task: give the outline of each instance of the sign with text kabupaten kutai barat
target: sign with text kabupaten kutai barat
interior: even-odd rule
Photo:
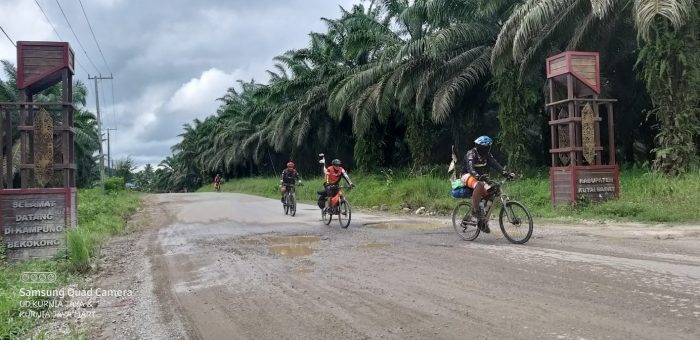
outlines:
[[[550,171],[551,199],[554,206],[569,205],[582,201],[600,201],[619,197],[619,169],[616,163],[613,112],[614,99],[601,98],[599,63],[599,56],[597,52],[568,51],[546,59],[548,93],[545,107],[548,114],[551,138],[550,145],[551,164]],[[607,135],[607,145],[601,144],[601,135]]]

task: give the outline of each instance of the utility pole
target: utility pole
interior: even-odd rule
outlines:
[[[107,160],[107,164],[109,171],[108,176],[112,177],[113,173],[113,167],[111,161],[111,157],[110,138],[110,131],[115,131],[118,129],[114,128],[106,128],[107,134]]]
[[[97,115],[97,119],[99,135],[99,158],[100,180],[102,192],[104,193],[105,187],[105,179],[104,160],[104,156],[102,142],[102,130],[100,110],[99,101],[98,80],[109,79],[113,79],[112,74],[108,77],[104,77],[100,75],[98,76],[91,77],[88,75],[88,80],[94,80],[95,88],[96,107]]]

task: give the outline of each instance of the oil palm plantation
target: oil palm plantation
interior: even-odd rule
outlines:
[[[656,168],[675,174],[696,158],[698,71],[698,5],[690,0],[655,1],[644,0],[372,0],[342,10],[338,19],[321,18],[328,28],[323,32],[309,34],[309,46],[285,52],[274,59],[268,83],[242,82],[225,92],[215,116],[186,125],[167,167],[159,169],[161,176],[171,176],[170,187],[190,186],[215,172],[238,176],[267,173],[290,158],[304,165],[320,151],[335,155],[364,170],[379,166],[423,165],[446,158],[434,150],[453,143],[463,147],[478,134],[499,134],[500,150],[512,165],[526,167],[546,165],[547,135],[546,122],[542,116],[543,58],[566,49],[600,50],[604,91],[621,101],[617,121],[627,133],[618,137],[623,162],[646,160],[652,135],[657,133]]]

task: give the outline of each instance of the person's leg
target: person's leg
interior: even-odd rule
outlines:
[[[483,182],[478,182],[473,190],[472,199],[472,211],[473,215],[477,217],[481,217],[481,213],[479,209],[479,205],[482,198],[486,195],[486,191]]]

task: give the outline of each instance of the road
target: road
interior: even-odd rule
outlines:
[[[461,241],[444,218],[433,219],[354,213],[350,229],[341,229],[335,220],[329,227],[322,224],[317,207],[301,204],[296,218],[283,215],[279,201],[237,194],[212,193],[156,195],[149,197],[146,209],[136,217],[137,230],[111,243],[105,248],[101,274],[93,282],[96,286],[137,291],[132,298],[99,300],[98,318],[92,321],[93,338],[307,339],[700,339],[700,227],[582,225],[576,226],[538,225],[530,242],[523,246],[510,245],[492,224],[493,234],[482,235],[474,242]]]

